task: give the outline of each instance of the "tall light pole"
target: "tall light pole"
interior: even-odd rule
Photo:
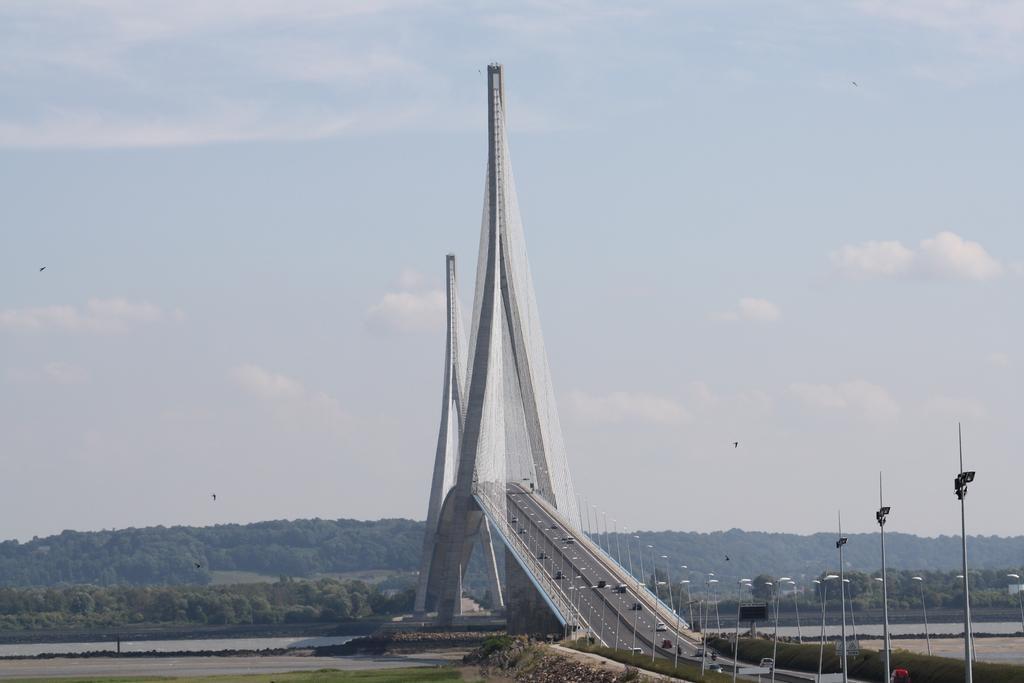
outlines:
[[[677,611],[677,621],[674,665],[677,667],[680,650],[679,643],[681,627],[680,620],[680,611]],[[685,585],[687,593],[687,607],[688,615],[692,616],[690,609],[691,602],[690,595],[689,579],[680,580],[680,600],[682,600],[681,590],[683,585]]]
[[[929,656],[931,655],[930,638],[928,624],[927,613],[923,588],[923,578],[919,576],[915,576],[911,579],[920,583],[920,589],[921,599],[924,621],[926,640],[927,648],[927,652]]]
[[[858,643],[856,628],[854,604],[852,597],[852,585],[849,579],[844,579],[844,583],[851,587],[848,593],[848,598],[850,606],[850,612],[853,636],[853,642]]]
[[[718,599],[717,585],[720,581],[711,577],[708,581],[709,590],[713,585],[715,602],[716,618],[718,613],[717,601]],[[710,622],[711,597],[709,596],[706,609],[706,621]],[[716,625],[715,634],[717,638],[721,636],[721,626],[719,621]],[[713,577],[713,572],[708,575]]]
[[[839,537],[836,544],[839,554],[840,573],[839,575],[840,581],[842,616],[841,636],[842,640],[841,652],[843,683],[848,683],[847,660],[846,624],[845,601],[845,594],[843,549],[846,544],[848,539],[842,535],[841,524],[841,511],[839,514]]]
[[[732,679],[734,683],[736,682],[739,665],[738,663],[739,651],[739,631],[740,617],[741,593],[744,586],[752,580],[748,579],[741,579],[738,581],[737,596],[737,611],[735,629],[735,636],[733,652],[733,675]]]
[[[965,683],[972,683],[973,679],[972,662],[972,640],[969,591],[969,578],[966,537],[965,512],[965,497],[967,493],[967,484],[973,482],[976,472],[963,470],[962,437],[961,427],[958,422],[958,442],[960,466],[960,471],[954,481],[954,489],[961,506],[962,548],[963,580],[964,616],[965,630],[964,636],[965,650]]]
[[[795,581],[789,579],[788,583],[793,586],[793,595],[798,634],[798,644],[802,644],[802,635],[797,592],[797,585]]]
[[[628,527],[624,527],[624,533],[626,534],[627,550],[627,557],[628,565],[630,576],[635,577],[635,575],[633,571],[631,547],[630,537]]]
[[[657,587],[658,583],[654,546],[648,543],[647,547],[651,552],[652,580],[656,601],[660,601],[660,594]]]
[[[780,577],[774,587],[775,597],[775,617],[773,641],[773,653],[772,657],[773,663],[771,674],[771,681],[774,683],[775,679],[775,660],[777,656],[778,634],[779,610],[779,604],[781,589],[785,582],[791,582],[790,577]],[[771,586],[771,581],[767,584]]]
[[[1022,594],[1020,580],[1020,575],[1015,573],[1009,573],[1006,577],[1015,579],[1017,587],[1017,592],[1019,600],[1021,614],[1022,634],[1024,636],[1024,594]]]
[[[616,559],[619,565],[622,566],[621,557],[621,547],[619,535],[617,528],[617,520],[613,518],[613,531],[615,539],[616,547]]]
[[[713,585],[718,583],[718,579],[708,579],[708,598],[705,603],[705,621],[711,626],[711,589]],[[710,577],[714,577],[715,573],[714,571],[707,575]],[[720,631],[716,631],[715,636],[721,635]],[[718,588],[716,585],[715,590],[716,595],[718,592]]]
[[[643,560],[643,551],[642,544],[638,535],[633,536],[638,542],[638,547],[640,563],[641,575],[640,580],[638,583],[638,590],[644,586],[646,582]]]
[[[879,476],[879,500],[880,506],[876,514],[876,520],[880,526],[882,572],[881,577],[883,605],[883,655],[885,671],[884,678],[888,680],[891,670],[891,648],[888,629],[888,611],[885,544],[884,527],[891,508],[884,505],[882,491],[882,472]]]
[[[604,525],[604,550],[607,551],[608,555],[611,555],[611,539],[608,538],[608,514],[605,510],[601,510],[601,521]]]
[[[971,642],[971,646],[972,660],[975,664],[977,661],[977,650],[973,636],[973,621],[972,623]],[[961,580],[964,578],[962,574],[955,576],[956,579]]]
[[[699,618],[701,631],[701,678],[704,674],[707,656],[707,639],[705,618],[704,614],[707,609],[707,605],[709,589],[708,584],[709,578],[705,578],[705,598],[703,607],[699,606],[700,617]]]
[[[820,585],[822,589],[821,631],[819,645],[819,656],[818,669],[816,681],[820,682],[822,673],[823,653],[825,638],[825,617],[827,597],[827,581],[838,579],[840,576],[829,574],[824,577],[823,580],[814,580],[813,582]]]

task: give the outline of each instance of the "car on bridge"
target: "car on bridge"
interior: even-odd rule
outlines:
[[[766,668],[770,670],[774,669],[774,661],[771,657],[766,657],[761,659],[759,666],[762,668]]]
[[[565,578],[562,571],[558,570],[555,575],[554,578],[556,580],[561,580]]]
[[[635,602],[630,607],[631,611],[643,611],[643,608],[640,602]]]
[[[722,671],[722,667],[720,664],[716,663],[711,663],[713,664],[708,665],[707,670],[709,671],[716,672],[720,672]]]
[[[627,592],[627,588],[625,584],[618,584],[618,585],[614,587],[613,592],[621,594],[625,594]]]
[[[666,625],[662,622],[661,621],[657,621],[655,631],[658,632],[663,632],[668,630]]]
[[[604,580],[599,580],[596,587],[599,589],[603,589],[607,586],[607,582]]]
[[[630,649],[631,654],[638,655],[643,654],[643,652],[642,648],[638,647],[634,647]]]
[[[541,552],[538,556],[539,561],[540,560],[544,560],[549,558],[548,557],[545,552]]]
[[[557,524],[553,524],[549,527],[550,529],[551,530],[558,530],[559,528]]]

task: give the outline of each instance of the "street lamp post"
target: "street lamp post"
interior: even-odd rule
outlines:
[[[964,471],[963,466],[962,441],[962,434],[960,425],[958,422],[958,442],[960,466],[960,471],[954,481],[954,489],[961,506],[963,585],[964,613],[965,673],[965,683],[972,683],[973,679],[972,662],[972,640],[969,589],[969,580],[965,517],[965,499],[967,492],[967,485],[975,479],[975,471]]]
[[[733,674],[732,681],[735,683],[737,679],[737,675],[739,666],[738,662],[739,654],[739,635],[740,613],[740,608],[742,600],[742,591],[744,586],[752,580],[749,579],[741,579],[738,581],[737,596],[737,611],[735,629],[735,637],[733,651]]]
[[[821,623],[821,628],[819,646],[819,658],[817,676],[816,681],[820,682],[822,672],[823,654],[825,639],[825,617],[827,597],[827,581],[840,578],[836,575],[828,574],[821,580],[814,580],[813,582],[820,585],[822,589],[822,600]]]
[[[924,621],[926,640],[927,648],[927,652],[930,657],[931,654],[930,639],[928,623],[926,606],[923,588],[923,578],[919,576],[914,576],[911,580],[919,582],[921,599]]]
[[[880,527],[882,576],[881,576],[883,607],[883,655],[885,671],[884,679],[888,679],[891,671],[891,648],[888,627],[888,611],[885,543],[884,528],[887,516],[892,508],[884,506],[882,494],[882,475],[880,471],[879,480],[879,498],[880,506],[876,514],[876,519]]]
[[[1022,635],[1024,635],[1024,594],[1022,594],[1020,580],[1020,575],[1015,573],[1010,573],[1006,577],[1016,579],[1017,591],[1019,600],[1021,616],[1022,631]]]
[[[640,563],[641,575],[640,580],[638,583],[638,590],[644,586],[646,582],[644,566],[643,561],[643,549],[642,544],[638,535],[635,535],[634,538],[636,538],[638,542],[638,547]]]
[[[793,595],[797,626],[798,634],[798,644],[802,644],[802,635],[799,611],[799,603],[797,593],[797,585],[795,581],[791,580],[788,582],[793,588]]]
[[[613,518],[613,531],[615,539],[616,547],[616,559],[619,565],[622,566],[621,557],[621,547],[619,535],[617,528],[617,520]]]
[[[780,577],[774,587],[775,599],[775,617],[773,641],[773,647],[771,679],[772,683],[775,683],[775,660],[777,656],[778,634],[779,610],[779,604],[782,585],[786,582],[791,582],[790,577]],[[771,581],[767,584],[771,587]]]
[[[714,593],[716,609],[716,616],[718,612],[717,605],[717,585],[720,581],[718,579],[710,578],[707,583],[708,584],[709,591],[714,584]],[[710,623],[711,598],[709,594],[706,604],[706,609],[705,620]],[[720,637],[721,633],[720,622],[717,622],[715,633],[716,637]],[[709,576],[714,575],[711,572]]]
[[[846,627],[845,596],[843,549],[849,538],[842,536],[841,523],[841,511],[839,514],[839,537],[836,543],[836,547],[839,551],[841,603],[842,620],[841,633],[842,642],[841,647],[841,652],[843,683],[848,683]]]
[[[627,548],[627,559],[630,576],[635,577],[635,575],[633,571],[631,547],[629,532],[628,527],[624,527],[624,533],[626,534]]]
[[[853,642],[858,643],[856,628],[854,604],[852,597],[852,585],[849,579],[844,579],[844,583],[851,588],[848,592],[848,598],[850,606],[850,612],[853,636]]]
[[[681,609],[676,613],[677,617],[676,639],[675,646],[675,658],[674,665],[678,668],[678,660],[680,652],[679,642],[681,629],[680,616]],[[687,606],[688,616],[690,613],[690,604],[691,606],[690,596],[689,579],[685,579],[680,581],[681,586],[685,585],[687,593]],[[682,596],[680,592],[680,600],[682,600]]]

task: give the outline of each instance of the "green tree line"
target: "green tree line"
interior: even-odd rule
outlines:
[[[71,531],[22,543],[15,541],[0,542],[0,586],[115,585],[205,585],[211,582],[213,570],[242,570],[273,576],[313,577],[319,574],[381,569],[409,572],[417,571],[425,524],[400,518],[373,521],[308,519],[199,527],[176,526],[84,532]],[[733,530],[709,533],[644,531],[601,537],[601,541],[624,566],[632,566],[636,575],[649,574],[653,562],[661,572],[670,569],[674,581],[685,571],[691,572],[695,586],[709,572],[715,572],[723,590],[741,577],[752,578],[757,575],[789,576],[805,584],[836,563],[835,534],[795,535]],[[949,573],[960,564],[959,538],[952,536],[925,538],[899,533],[886,533],[889,568]],[[984,571],[1024,566],[1024,537],[1009,538],[974,536],[968,538],[972,566]],[[848,571],[875,572],[880,566],[878,534],[851,534],[845,556]],[[486,585],[481,565],[475,554],[464,585],[481,596]]]
[[[337,622],[412,611],[413,591],[384,592],[363,582],[324,578],[317,581],[301,581],[282,579],[275,583],[216,586],[135,587],[68,586],[59,588],[0,588],[0,630],[103,627],[113,628],[135,624],[213,625]]]

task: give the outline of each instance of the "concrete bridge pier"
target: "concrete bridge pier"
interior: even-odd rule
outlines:
[[[506,616],[508,633],[516,635],[527,635],[540,638],[553,634],[560,638],[565,629],[548,606],[546,602],[511,552],[505,550],[506,576]]]

